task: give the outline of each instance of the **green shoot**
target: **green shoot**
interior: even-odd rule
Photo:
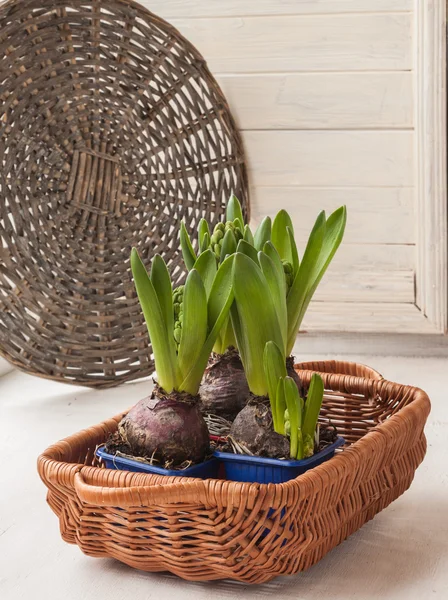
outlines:
[[[212,251],[219,265],[227,256],[237,253],[245,255],[261,268],[274,303],[278,306],[277,318],[283,340],[282,346],[287,357],[291,352],[308,306],[316,290],[343,238],[347,217],[345,207],[339,208],[327,218],[324,212],[320,213],[312,230],[301,263],[294,236],[293,224],[286,210],[280,210],[272,222],[270,217],[265,217],[253,235],[249,225],[244,224],[241,206],[237,198],[233,194],[228,203],[226,213],[226,223],[219,223],[211,234],[206,223],[202,219],[198,229],[199,253],[198,261],[204,252]],[[180,235],[182,252],[186,266],[190,270],[195,267],[196,255],[186,229],[182,223]],[[219,334],[214,351],[222,353],[239,339],[235,331],[231,331],[232,325],[227,321],[225,330]],[[204,271],[200,270],[201,278]]]
[[[198,228],[198,245],[200,249],[204,246],[204,252],[206,248],[207,249],[210,243],[210,238],[211,236],[208,223],[204,218],[201,218]],[[208,240],[208,245],[205,244],[205,240]]]
[[[317,374],[313,374],[310,384],[305,406],[302,431],[303,435],[304,449],[305,456],[309,456],[313,454],[314,444],[314,438],[320,411],[323,399],[324,389],[324,385],[321,377]]]
[[[255,232],[254,237],[254,245],[257,250],[261,250],[266,242],[271,239],[271,219],[267,215],[262,221]]]
[[[291,219],[288,213],[284,210],[280,210],[277,214],[273,222],[271,240],[274,246],[279,254],[281,259],[293,264],[297,270],[298,264],[298,255],[294,237],[289,235],[288,230],[292,233],[294,231]]]
[[[228,202],[226,209],[226,221],[234,222],[236,226],[238,226],[241,231],[243,231],[245,226],[244,221],[241,205],[239,201],[236,196],[232,193]],[[235,223],[236,220],[239,223]]]
[[[210,267],[205,265],[211,261],[207,257],[203,258],[200,266],[207,274],[204,281],[198,269],[191,269],[182,292],[175,297],[182,297],[182,318],[179,345],[177,346],[174,330],[174,309],[172,285],[165,262],[159,255],[154,256],[150,277],[135,248],[131,252],[131,267],[137,293],[146,322],[153,351],[156,370],[159,384],[165,392],[182,391],[197,395],[199,387],[210,354],[221,329],[228,318],[230,307],[233,302],[232,275],[234,256],[229,257],[217,268],[214,262],[215,276],[211,277]],[[177,319],[181,314],[177,310]]]
[[[199,252],[197,256],[194,250],[192,241],[188,233],[184,222],[181,223],[180,232],[180,244],[184,262],[188,270],[192,269],[198,256],[210,249],[214,252],[217,262],[222,263],[228,255],[235,253],[238,242],[245,237],[250,244],[253,245],[253,237],[248,225],[245,225],[241,206],[236,196],[232,194],[228,202],[226,209],[226,219],[225,223],[218,223],[211,233],[209,225],[205,219],[201,219],[199,223],[197,235]]]
[[[279,380],[283,385],[278,387],[277,396],[277,403],[283,398],[286,404],[289,416],[290,442],[290,457],[294,459],[299,458],[299,431],[301,427],[302,413],[300,406],[300,399],[297,386],[293,379],[289,377],[285,377],[283,380]]]
[[[184,223],[182,220],[180,227],[180,241],[181,249],[184,261],[186,266],[188,270],[192,269],[197,258],[187,231]]]
[[[236,251],[237,243],[235,234],[232,229],[228,229],[225,234],[220,247],[219,259],[221,263],[225,258],[228,255],[234,254]]]
[[[324,212],[320,213],[310,235],[302,261],[294,277],[293,283],[287,295],[288,329],[287,354],[291,353],[302,321],[312,297],[316,289],[327,269],[343,238],[347,218],[345,205],[330,215],[327,220]]]
[[[269,285],[261,268],[250,258],[244,254],[237,252],[234,259],[233,283],[235,302],[231,310],[232,323],[238,347],[250,390],[254,395],[265,396],[268,392],[268,386],[263,367],[264,350],[267,342],[272,340],[281,351],[285,362],[284,349],[285,344],[281,331],[278,315],[278,309],[270,292]]]
[[[282,400],[283,396],[279,396],[277,392],[277,387],[279,380],[285,378],[287,374],[284,355],[278,346],[272,341],[268,341],[265,346],[263,357],[263,368],[267,383],[268,392],[273,420],[274,430],[278,433],[285,435],[284,421],[284,414],[285,408]]]
[[[323,382],[319,375],[313,375],[306,403],[300,396],[296,383],[290,376],[280,375],[274,384],[275,373],[280,373],[281,369],[277,362],[275,344],[269,342],[266,346],[264,363],[266,375],[269,381],[269,395],[275,431],[290,438],[290,458],[299,460],[311,456],[314,452],[314,440],[318,419],[323,397]]]
[[[254,238],[251,230],[249,226],[250,225],[245,225],[244,230],[243,237],[244,241],[248,242],[251,246],[254,246]]]

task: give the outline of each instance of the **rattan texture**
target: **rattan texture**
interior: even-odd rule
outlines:
[[[80,385],[107,387],[150,374],[153,369],[146,329],[130,277],[129,258],[132,246],[137,247],[146,266],[155,253],[163,254],[177,282],[184,276],[177,232],[182,218],[192,233],[203,216],[213,225],[221,219],[231,191],[239,197],[248,216],[247,177],[241,140],[224,96],[198,51],[173,27],[138,4],[122,0],[99,1],[25,0],[2,4],[0,12],[0,354],[16,366],[32,374]]]
[[[427,395],[419,389],[382,380],[360,378],[348,375],[323,374],[326,390],[322,420],[332,422],[348,441],[347,446],[331,460],[284,484],[253,484],[219,480],[204,480],[146,475],[98,468],[94,456],[95,448],[115,430],[121,415],[72,436],[46,450],[38,459],[39,474],[49,490],[48,503],[59,518],[61,534],[65,541],[78,544],[83,552],[93,557],[113,557],[133,567],[148,571],[169,571],[189,580],[209,580],[227,578],[252,583],[266,582],[279,575],[292,574],[307,569],[403,493],[411,483],[416,469],[425,456],[426,442],[423,430],[431,406]],[[309,381],[313,371],[300,371],[305,383]]]
[[[371,367],[360,363],[336,360],[326,360],[324,361],[312,361],[296,363],[295,366],[296,370],[309,370],[321,373],[329,373],[347,375],[352,375],[358,377],[375,379],[379,380],[384,377],[377,371]]]

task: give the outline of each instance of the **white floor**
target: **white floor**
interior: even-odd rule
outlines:
[[[45,488],[38,477],[35,465],[37,455],[50,444],[78,430],[118,413],[147,393],[148,381],[108,391],[97,392],[54,383],[13,372],[0,378],[1,465],[0,470],[0,599],[5,600],[33,599],[60,600],[161,600],[165,599],[202,600],[273,598],[320,600],[419,600],[448,599],[448,359],[425,359],[363,356],[360,361],[375,367],[391,380],[420,386],[430,395],[433,405],[427,428],[428,454],[408,492],[307,572],[296,576],[279,578],[266,585],[253,587],[228,581],[209,583],[188,583],[168,574],[149,574],[136,571],[112,560],[88,558],[77,547],[66,544],[59,537],[57,520],[45,502]]]

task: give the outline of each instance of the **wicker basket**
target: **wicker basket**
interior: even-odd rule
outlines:
[[[379,380],[384,378],[379,372],[368,366],[358,363],[335,360],[329,360],[327,361],[314,361],[298,363],[294,365],[297,370],[308,370],[321,373],[348,375],[365,378]]]
[[[0,356],[31,374],[79,385],[107,387],[150,374],[153,370],[146,328],[131,280],[129,258],[132,245],[137,247],[146,266],[154,254],[161,252],[178,282],[183,276],[177,229],[182,218],[192,232],[203,216],[213,225],[221,219],[231,191],[238,195],[248,216],[247,181],[242,143],[223,94],[208,69],[202,56],[176,29],[140,5],[128,0],[24,0],[0,5],[0,107]]]
[[[72,436],[48,449],[39,457],[38,468],[41,477],[49,489],[48,502],[59,518],[62,537],[65,541],[78,544],[87,555],[98,557],[113,557],[133,567],[149,571],[169,571],[189,580],[209,580],[227,578],[252,583],[266,582],[279,575],[296,573],[308,568],[404,492],[413,480],[415,470],[425,456],[426,442],[423,430],[430,408],[429,398],[422,390],[381,380],[365,379],[351,376],[325,374],[325,415],[352,444],[328,462],[287,483],[262,485],[218,480],[202,480],[155,476],[108,470],[97,467],[94,458],[95,447],[116,429],[120,416]],[[312,371],[302,371],[305,383],[309,381]]]

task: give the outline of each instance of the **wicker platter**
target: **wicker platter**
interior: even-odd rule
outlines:
[[[331,421],[347,442],[346,447],[331,460],[286,483],[262,485],[210,479],[204,480],[131,473],[100,468],[94,456],[96,446],[116,430],[121,415],[73,435],[49,448],[38,458],[38,471],[48,490],[48,503],[59,518],[62,539],[77,544],[85,554],[95,557],[112,557],[138,569],[149,571],[170,571],[187,580],[210,580],[228,578],[249,583],[264,583],[279,575],[294,574],[307,569],[402,494],[409,487],[426,451],[426,441],[423,429],[430,410],[430,400],[422,390],[376,378],[367,378],[329,372],[323,374],[326,392],[321,416],[324,421]],[[352,371],[353,363],[339,363],[340,371]],[[313,371],[298,371],[305,382],[309,381]]]
[[[99,1],[63,0],[9,0],[0,7],[0,355],[27,373],[60,381],[95,387],[112,386],[150,374],[153,370],[146,330],[130,276],[129,255],[134,245],[147,265],[154,254],[161,252],[179,282],[183,276],[177,233],[181,219],[192,232],[202,216],[213,225],[220,220],[231,191],[239,197],[248,218],[247,178],[242,144],[226,100],[201,55],[176,29],[132,0]]]

